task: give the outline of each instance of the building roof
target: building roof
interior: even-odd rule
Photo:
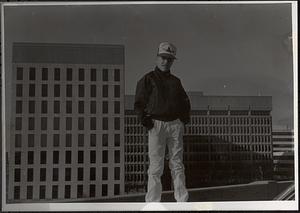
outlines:
[[[230,110],[249,110],[249,108],[252,110],[265,110],[267,111],[272,110],[272,96],[207,96],[203,95],[200,91],[199,93],[195,92],[187,92],[188,97],[189,96],[191,104],[191,110],[205,110],[209,109],[212,110],[226,110],[230,107]],[[125,95],[125,110],[132,110],[134,107],[134,95]]]
[[[70,44],[60,43],[62,44],[54,43],[13,43],[13,52],[12,63],[45,63],[68,64],[124,64],[124,45],[93,44]]]

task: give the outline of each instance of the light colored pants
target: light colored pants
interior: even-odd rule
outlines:
[[[146,202],[160,202],[162,189],[161,179],[162,173],[163,175],[165,149],[168,145],[169,155],[169,165],[174,185],[174,196],[177,202],[186,202],[188,199],[188,193],[185,184],[185,178],[183,160],[183,136],[184,126],[182,122],[178,119],[173,121],[167,122],[157,120],[153,120],[154,122],[154,126],[149,132],[148,140],[149,154],[149,161],[147,193],[145,198]]]

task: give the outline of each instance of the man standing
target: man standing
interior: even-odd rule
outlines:
[[[184,202],[188,200],[188,193],[185,184],[185,178],[183,160],[183,137],[184,125],[188,123],[190,119],[190,101],[183,88],[180,80],[169,72],[176,55],[176,47],[172,44],[168,42],[164,42],[159,45],[157,56],[156,66],[154,70],[143,76],[137,83],[134,108],[143,126],[147,127],[148,133],[148,150],[149,159],[148,178],[147,193],[145,198],[146,202],[160,202],[162,189],[161,181],[161,177],[163,173],[164,165],[164,158],[166,146],[168,146],[169,156],[169,165],[174,185],[174,196],[177,202]]]

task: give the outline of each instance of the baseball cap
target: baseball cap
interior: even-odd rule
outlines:
[[[175,55],[176,55],[177,48],[172,44],[168,42],[163,42],[159,44],[158,52],[157,55],[160,56],[170,57],[171,58],[176,59]]]

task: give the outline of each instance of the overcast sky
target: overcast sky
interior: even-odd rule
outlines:
[[[172,72],[180,78],[187,91],[201,91],[206,95],[273,96],[273,118],[274,124],[291,125],[293,114],[293,80],[292,55],[289,50],[288,39],[292,32],[291,8],[289,4],[215,5],[205,5],[201,4],[191,5],[131,5],[55,6],[22,6],[5,8],[5,36],[6,64],[10,69],[11,59],[11,42],[79,43],[98,44],[121,44],[125,46],[125,84],[127,94],[134,94],[136,83],[145,73],[153,69],[158,45],[161,41],[170,41],[178,48],[177,59],[172,68]]]

